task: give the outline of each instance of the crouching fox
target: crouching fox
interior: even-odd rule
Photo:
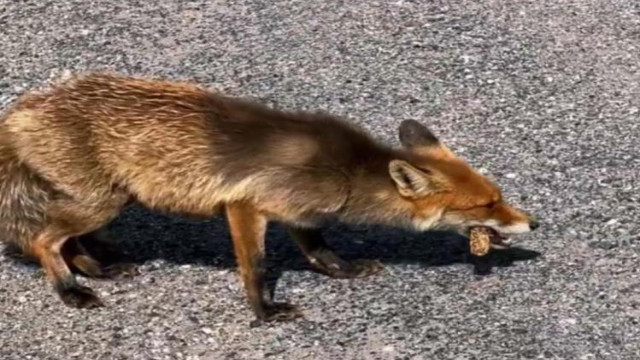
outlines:
[[[224,97],[191,84],[96,73],[72,77],[48,88],[23,95],[0,118],[0,236],[38,260],[64,304],[85,309],[104,305],[91,289],[78,284],[73,274],[73,267],[94,276],[110,276],[131,270],[128,266],[107,267],[88,250],[93,246],[106,247],[98,233],[132,202],[161,212],[208,217],[224,212],[227,217],[238,265],[248,300],[258,320],[288,320],[302,315],[294,305],[274,302],[264,284],[264,236],[268,221],[282,222],[311,265],[330,276],[342,278],[366,276],[382,269],[376,261],[347,262],[329,248],[318,231],[324,221],[331,218],[350,224],[378,224],[422,231],[443,227],[466,233],[471,226],[486,225],[502,236],[496,238],[496,246],[506,246],[505,235],[529,232],[538,225],[530,216],[503,201],[499,188],[446,148],[426,127],[413,120],[406,120],[399,126],[400,149],[383,145],[352,124],[323,113],[280,111],[242,99]]]

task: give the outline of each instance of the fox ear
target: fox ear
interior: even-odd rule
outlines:
[[[392,179],[395,183],[399,192],[402,196],[414,198],[430,195],[447,189],[446,182],[439,176],[433,173],[424,171],[416,168],[405,161],[401,160],[392,160],[389,164],[389,172]]]
[[[404,120],[399,127],[399,135],[400,143],[406,148],[411,149],[417,147],[432,146],[436,146],[440,144],[439,140],[428,128],[417,121],[413,120]]]

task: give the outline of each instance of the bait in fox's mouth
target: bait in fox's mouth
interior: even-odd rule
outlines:
[[[487,254],[491,248],[501,249],[505,249],[510,246],[510,242],[508,238],[502,235],[490,227],[482,226],[478,226],[476,227],[472,227],[469,232],[470,246],[471,253],[477,256],[482,256]]]

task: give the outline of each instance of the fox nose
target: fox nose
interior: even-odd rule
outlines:
[[[537,229],[540,225],[539,221],[533,219],[531,220],[530,221],[529,226],[532,231]]]

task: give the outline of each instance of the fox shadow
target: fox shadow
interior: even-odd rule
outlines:
[[[487,256],[477,257],[470,254],[468,239],[460,235],[444,232],[433,232],[419,233],[379,226],[347,226],[336,222],[323,229],[323,236],[337,254],[348,260],[359,259],[377,260],[384,264],[409,264],[427,267],[447,266],[460,263],[470,265],[475,275],[489,275],[494,267],[508,267],[519,261],[531,260],[541,256],[539,252],[516,247],[503,250],[492,250]],[[236,262],[225,216],[218,216],[209,220],[195,220],[153,213],[141,208],[131,208],[109,225],[109,230],[128,259],[138,264],[156,260],[177,264],[194,264],[220,268],[235,268]],[[271,282],[275,282],[284,271],[313,271],[282,225],[270,223],[266,237],[267,268]]]

